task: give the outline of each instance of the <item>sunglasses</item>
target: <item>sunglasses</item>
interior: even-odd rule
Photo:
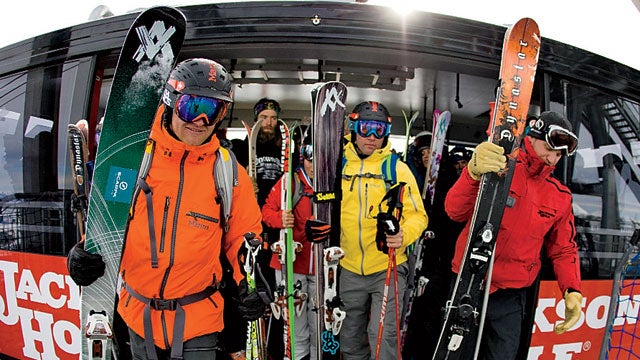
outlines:
[[[368,137],[372,135],[377,139],[381,139],[389,135],[391,128],[391,124],[389,123],[372,120],[356,120],[353,124],[353,129],[356,133],[362,137]]]
[[[559,126],[555,125],[550,125],[545,136],[545,140],[548,145],[554,150],[559,150],[566,154],[570,156],[574,154],[577,148],[578,144],[578,139],[576,135],[569,131]]]
[[[303,145],[301,148],[301,154],[304,159],[311,161],[313,160],[313,146],[310,144],[306,145]]]
[[[210,126],[215,124],[225,116],[228,102],[220,99],[199,96],[186,94],[181,94],[176,102],[176,112],[179,118],[184,122],[191,123],[203,118],[205,126]]]

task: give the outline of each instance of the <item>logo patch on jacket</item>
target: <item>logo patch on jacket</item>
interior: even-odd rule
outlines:
[[[543,218],[552,218],[556,215],[555,214],[549,211],[547,211],[543,209],[539,209],[538,211],[538,215]]]

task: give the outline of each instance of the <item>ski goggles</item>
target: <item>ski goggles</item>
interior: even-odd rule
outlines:
[[[313,146],[310,144],[306,144],[308,145],[303,145],[301,148],[301,154],[304,160],[305,159],[311,161],[313,161]]]
[[[356,133],[362,137],[368,137],[372,135],[378,139],[382,139],[390,134],[391,127],[390,123],[373,120],[357,120],[353,122],[353,129]]]
[[[576,135],[569,131],[559,126],[555,125],[550,125],[545,136],[545,140],[549,147],[550,147],[554,150],[559,150],[566,154],[570,156],[574,154],[577,148],[578,144],[578,139]]]
[[[220,99],[186,94],[181,94],[176,101],[176,112],[179,118],[184,122],[191,123],[203,118],[205,126],[210,126],[215,124],[225,116],[228,102]]]

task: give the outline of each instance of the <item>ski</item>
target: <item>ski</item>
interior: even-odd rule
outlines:
[[[265,320],[261,317],[260,319],[247,323],[246,354],[246,358],[256,360],[265,360],[267,355],[266,328]],[[249,138],[248,145],[249,149],[247,171],[253,182],[256,184],[257,178],[257,165],[256,161],[257,151],[257,145],[258,135],[260,131],[262,120],[257,120],[251,128],[244,121],[243,124],[248,133]]]
[[[88,199],[89,185],[88,187],[87,159],[88,155],[87,140],[79,127],[74,124],[68,124],[68,143],[74,193],[71,200],[72,211],[76,216],[77,227],[80,241],[85,238],[85,224],[87,219]]]
[[[106,110],[95,166],[89,201],[85,249],[89,252],[100,254],[106,265],[105,274],[91,285],[81,288],[81,322],[86,340],[82,345],[82,358],[111,359],[113,345],[118,345],[109,334],[113,334],[113,316],[119,267],[124,235],[134,188],[152,122],[166,81],[176,61],[185,36],[186,20],[181,11],[168,7],[154,7],[144,11],[137,17],[127,33],[116,68]],[[118,350],[114,348],[113,353],[117,356]]]
[[[257,176],[256,161],[257,151],[256,153],[258,135],[261,127],[262,120],[257,120],[255,124],[250,128],[245,125],[249,138],[249,149],[248,163],[247,170],[250,177],[256,182]]]
[[[244,236],[244,245],[247,253],[244,260],[243,269],[245,273],[247,285],[249,293],[256,290],[256,280],[257,256],[262,245],[262,241],[256,237],[254,233],[246,233]],[[266,350],[260,345],[260,337],[262,330],[260,321],[256,320],[248,322],[246,341],[246,359],[257,360],[266,360]]]
[[[407,118],[407,115],[404,110],[402,111],[405,122],[405,149],[403,153],[403,161],[406,162],[407,160],[407,156],[409,148],[410,140],[411,129],[419,114],[419,112],[414,112],[410,118]]]
[[[341,320],[346,314],[340,310],[340,302],[337,292],[337,266],[342,250],[333,249],[325,253],[325,248],[329,245],[338,245],[340,228],[339,222],[342,148],[343,128],[346,105],[347,89],[345,85],[339,82],[327,82],[316,87],[311,91],[312,114],[313,166],[315,175],[313,180],[314,194],[314,200],[313,211],[315,218],[331,224],[331,232],[328,244],[314,244],[314,264],[316,284],[317,289],[314,300],[317,320],[316,329],[317,358],[321,359],[336,355],[339,348],[339,342],[334,338],[340,331]],[[329,280],[331,272],[333,281],[325,281],[325,277]],[[323,357],[324,352],[327,356]]]
[[[407,287],[403,297],[403,311],[401,317],[401,329],[400,333],[401,341],[401,348],[404,348],[406,337],[414,300],[422,295],[429,281],[429,279],[422,274],[422,265],[424,257],[424,242],[429,241],[435,237],[434,233],[431,231],[425,231],[421,237],[415,242],[414,249],[409,256],[408,262],[409,266],[409,275],[407,279]]]
[[[433,204],[436,183],[437,179],[445,143],[445,140],[451,117],[450,111],[438,112],[436,117],[436,111],[434,111],[434,121],[430,149],[430,158],[424,184],[422,198],[425,199],[428,194],[431,204]]]
[[[291,228],[281,229],[279,240],[273,243],[271,248],[274,253],[278,254],[281,266],[281,278],[277,286],[271,306],[273,315],[277,319],[283,318],[284,326],[284,359],[295,359],[295,314],[301,311],[296,309],[296,303],[300,304],[304,303],[296,300],[303,295],[298,291],[299,287],[295,285],[293,266],[296,254],[302,250],[302,244],[293,241],[293,232]],[[292,202],[292,151],[290,130],[284,121],[278,120],[282,142],[281,164],[283,175],[281,183],[281,208],[284,212],[293,209]]]
[[[444,323],[433,359],[477,359],[484,318],[484,312],[488,299],[493,261],[493,251],[498,231],[508,196],[518,151],[524,132],[537,64],[540,45],[538,25],[531,19],[525,18],[518,21],[506,31],[502,54],[502,61],[500,71],[500,86],[497,91],[496,100],[496,108],[491,118],[490,130],[490,141],[503,147],[507,156],[507,166],[503,174],[489,173],[482,176],[471,224],[464,257],[456,280],[451,298],[447,301]]]

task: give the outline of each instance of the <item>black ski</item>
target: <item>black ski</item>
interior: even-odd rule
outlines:
[[[327,82],[312,90],[312,116],[313,120],[312,131],[313,140],[314,194],[314,214],[316,219],[331,223],[330,244],[314,244],[314,264],[317,289],[315,299],[315,305],[317,313],[317,334],[316,338],[318,359],[327,359],[331,356],[339,357],[339,343],[335,337],[339,332],[345,313],[341,311],[339,307],[341,303],[337,294],[337,265],[339,260],[344,254],[342,250],[336,246],[330,247],[326,246],[338,244],[340,229],[339,225],[342,146],[342,138],[347,90],[346,86],[339,82]]]

